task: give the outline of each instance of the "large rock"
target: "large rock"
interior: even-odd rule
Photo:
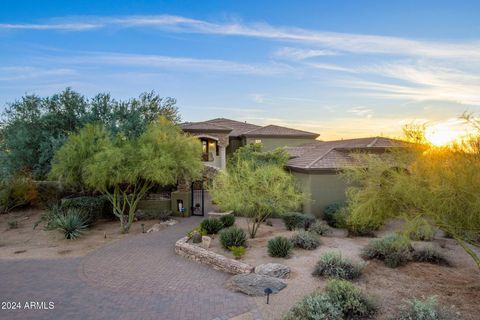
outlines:
[[[264,275],[272,277],[284,279],[289,277],[290,272],[290,268],[287,266],[277,263],[266,263],[268,264],[264,264],[258,265],[255,269],[255,273],[260,275]]]
[[[277,293],[286,287],[287,285],[285,282],[277,278],[272,277],[253,273],[248,274],[242,274],[236,275],[229,279],[227,283],[227,287],[235,291],[239,291],[248,295],[253,296],[264,296],[265,294],[264,290],[268,288],[272,289],[272,293]]]

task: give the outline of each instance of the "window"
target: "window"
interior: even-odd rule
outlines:
[[[260,139],[255,139],[255,144],[261,144],[262,142],[262,140]]]

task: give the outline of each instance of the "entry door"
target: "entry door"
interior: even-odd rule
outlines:
[[[191,190],[191,199],[192,207],[191,209],[192,215],[199,216],[204,216],[204,215],[205,194],[203,181],[195,181],[192,183]]]

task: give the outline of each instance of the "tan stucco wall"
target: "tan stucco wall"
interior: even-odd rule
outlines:
[[[289,138],[267,138],[260,137],[256,138],[247,138],[246,140],[247,144],[250,143],[255,143],[257,139],[262,141],[261,142],[263,146],[263,150],[266,151],[270,151],[280,147],[291,146],[297,146],[308,143],[312,142],[314,139],[303,139],[295,138],[297,139]]]
[[[303,206],[303,212],[312,214],[319,217],[322,215],[324,207],[332,203],[344,203],[346,199],[346,195],[345,193],[347,185],[340,175],[332,173],[326,174],[304,173],[292,172],[300,188],[305,194],[309,195],[310,199],[305,200]]]

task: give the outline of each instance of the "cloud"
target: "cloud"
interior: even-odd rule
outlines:
[[[211,34],[229,36],[237,36],[268,39],[276,41],[291,42],[297,42],[336,51],[367,54],[378,54],[414,56],[437,58],[480,58],[480,42],[452,42],[426,41],[397,37],[362,34],[330,32],[302,28],[273,26],[265,23],[222,22],[218,23],[178,16],[166,15],[152,16],[97,17],[83,17],[58,19],[54,21],[63,20],[62,22],[39,24],[0,24],[0,29],[60,30],[65,31],[80,31],[110,27],[130,28],[135,27],[153,27],[173,32]]]
[[[373,110],[369,108],[363,107],[354,107],[348,110],[347,111],[347,112],[355,115],[361,117],[371,118],[373,114]]]
[[[227,60],[207,59],[202,59],[156,55],[131,54],[119,53],[99,52],[97,53],[86,53],[74,56],[62,57],[53,57],[47,58],[53,62],[73,65],[77,64],[88,65],[107,65],[141,67],[169,69],[174,69],[195,72],[214,72],[253,75],[273,75],[295,71],[292,68],[285,64],[278,63],[252,64],[232,62]]]
[[[284,58],[292,60],[303,60],[315,57],[326,56],[332,56],[337,54],[336,52],[328,50],[305,49],[296,48],[290,47],[284,47],[275,51],[274,54],[275,57]]]
[[[0,67],[0,81],[10,81],[27,79],[31,78],[48,77],[53,77],[71,75],[73,75],[77,72],[75,70],[67,68],[40,68],[28,66],[13,66],[11,67]]]

